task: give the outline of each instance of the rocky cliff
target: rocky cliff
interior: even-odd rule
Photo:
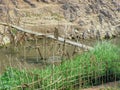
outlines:
[[[118,36],[120,33],[120,0],[0,0],[0,20],[3,22],[11,23],[31,30],[44,33],[48,33],[53,34],[56,28],[58,29],[59,33],[60,36],[71,39],[99,39],[110,38]],[[5,30],[5,28],[1,26],[0,30],[2,34]]]

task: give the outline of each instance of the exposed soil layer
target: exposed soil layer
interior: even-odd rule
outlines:
[[[12,23],[13,24],[38,32],[53,34],[55,30],[55,27],[58,28],[59,34],[60,36],[71,39],[100,39],[116,37],[116,36],[120,35],[120,1],[118,0],[0,0],[0,18],[2,22]],[[1,26],[0,25],[0,29],[1,33],[4,33],[5,28]]]

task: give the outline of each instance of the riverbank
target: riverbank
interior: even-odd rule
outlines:
[[[62,64],[58,66],[50,66],[45,68],[41,70],[35,69],[31,71],[30,69],[30,71],[22,70],[22,71],[16,68],[11,68],[11,67],[7,69],[6,70],[0,77],[2,81],[0,86],[1,86],[0,88],[10,88],[14,87],[25,84],[28,86],[27,88],[31,89],[36,88],[48,89],[61,88],[73,88],[74,85],[75,89],[77,87],[80,85],[80,87],[88,87],[92,85],[97,85],[111,81],[118,80],[120,79],[119,66],[120,66],[118,62],[120,59],[119,52],[120,54],[120,52],[117,47],[107,42],[103,42],[98,44],[94,47],[95,49],[77,56],[72,60],[69,60],[62,62]],[[25,76],[23,77],[21,79],[21,76]],[[6,81],[7,79],[7,83]],[[52,79],[52,83],[51,81]],[[23,86],[19,86],[21,87]],[[31,72],[31,75],[30,73]]]
[[[1,21],[6,23],[6,22],[11,24],[19,26],[23,28],[31,30],[37,32],[39,32],[47,34],[54,34],[55,28],[59,29],[58,30],[59,36],[65,38],[77,40],[80,39],[86,39],[84,40],[91,39],[100,39],[118,37],[116,36],[120,35],[120,24],[119,26],[120,18],[119,1],[109,1],[111,0],[96,1],[94,0],[90,2],[89,0],[84,1],[80,0],[81,1],[76,0],[62,1],[56,1],[56,2],[51,0],[47,1],[44,1],[40,0],[39,2],[32,0],[28,2],[26,2],[21,0],[15,2],[11,1],[7,2],[3,1],[0,3],[1,7]],[[0,27],[0,34],[1,32],[0,38],[2,35],[6,35],[7,31],[8,28],[1,26]],[[7,7],[9,11],[7,12],[6,13]],[[30,6],[32,5],[35,5],[35,7]],[[96,7],[97,5],[97,9]]]

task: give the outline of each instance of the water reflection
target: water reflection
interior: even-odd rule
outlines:
[[[47,39],[49,40],[43,40],[37,41],[37,43],[34,41],[31,42],[31,41],[28,42],[22,46],[19,46],[15,47],[12,45],[8,46],[5,48],[0,48],[0,73],[5,69],[4,67],[12,65],[12,66],[16,66],[18,65],[19,67],[20,63],[24,64],[23,63],[27,62],[26,66],[27,64],[30,65],[26,67],[29,67],[31,65],[36,67],[40,67],[44,65],[53,64],[54,62],[58,62],[60,63],[62,59],[68,59],[72,58],[72,55],[73,57],[75,53],[76,55],[76,50],[79,50],[79,53],[81,53],[85,50],[72,46],[68,45],[63,45],[63,43],[60,43],[56,41],[51,40]],[[97,40],[94,40],[90,41],[81,41],[79,42],[90,46],[94,46],[98,41]],[[120,48],[120,38],[115,38],[110,40],[109,41]],[[19,64],[17,63],[20,62]]]

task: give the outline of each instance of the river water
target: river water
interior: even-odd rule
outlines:
[[[38,67],[39,68],[44,67],[42,66],[46,65],[56,62],[60,63],[59,62],[60,60],[64,58],[65,59],[71,59],[72,57],[73,56],[78,53],[78,52],[83,54],[84,50],[79,48],[61,43],[59,43],[59,42],[47,39],[48,40],[33,41],[29,41],[23,45],[21,47],[21,45],[14,47],[16,46],[10,45],[3,48],[0,48],[0,74],[4,71],[7,66],[19,67],[20,68],[26,67],[26,69],[34,68]],[[93,46],[99,41],[95,40],[90,40],[86,41],[88,40],[83,41],[83,40],[79,42],[90,46]],[[113,39],[107,41],[109,41],[113,44],[117,46],[119,49],[120,47],[120,37],[116,38]],[[77,50],[77,53],[76,52]]]

